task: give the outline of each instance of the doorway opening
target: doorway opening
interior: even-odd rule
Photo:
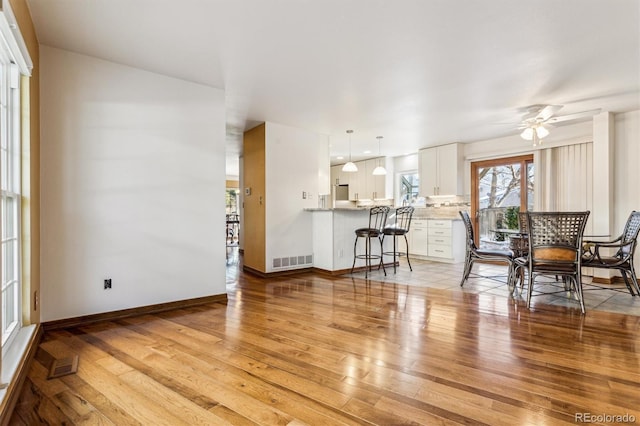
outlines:
[[[227,181],[225,206],[226,216],[226,224],[225,228],[226,242],[226,246],[239,246],[240,221],[239,209],[240,195],[239,186],[237,181]]]

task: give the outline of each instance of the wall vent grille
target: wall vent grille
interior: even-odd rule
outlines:
[[[274,269],[283,268],[293,268],[308,267],[313,265],[313,255],[298,255],[296,256],[291,256],[276,258],[272,258],[272,264]]]

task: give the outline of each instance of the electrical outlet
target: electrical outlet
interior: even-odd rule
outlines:
[[[104,280],[104,289],[111,289],[112,287],[112,280],[109,278]]]

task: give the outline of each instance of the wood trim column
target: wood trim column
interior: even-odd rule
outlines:
[[[594,199],[592,211],[590,217],[592,221],[592,232],[597,235],[610,235],[613,239],[622,231],[614,229],[615,216],[613,211],[614,203],[613,199],[614,195],[614,171],[613,173],[615,130],[614,114],[608,112],[603,112],[593,117],[593,158],[597,160],[597,179],[593,178],[593,189]],[[597,268],[592,268],[594,281],[611,281],[615,274],[612,270]]]

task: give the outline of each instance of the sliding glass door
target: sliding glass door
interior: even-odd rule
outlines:
[[[471,163],[472,190],[471,199],[471,209],[474,225],[476,242],[480,247],[493,248],[500,248],[508,246],[510,231],[518,229],[518,212],[533,209],[534,174],[533,165],[533,155],[522,156],[475,162]]]

